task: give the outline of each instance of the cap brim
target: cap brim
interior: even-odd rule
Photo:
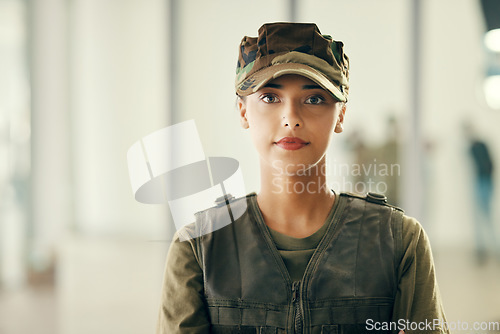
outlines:
[[[244,83],[240,84],[237,90],[237,94],[241,96],[249,95],[257,91],[270,81],[284,75],[291,74],[295,74],[303,76],[315,82],[323,88],[331,93],[338,101],[344,102],[348,101],[342,93],[330,80],[317,70],[307,65],[298,63],[283,63],[281,64],[276,64],[265,68],[252,75],[244,81],[252,80],[253,82],[251,86],[243,90],[241,88]]]

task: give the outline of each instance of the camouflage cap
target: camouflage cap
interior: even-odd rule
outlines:
[[[321,34],[316,24],[300,23],[268,23],[260,27],[258,37],[251,37],[245,36],[241,41],[236,73],[236,93],[241,96],[249,95],[257,91],[267,83],[273,79],[286,74],[297,74],[309,78],[331,93],[339,101],[347,101],[348,92],[349,60],[343,49],[343,43],[339,41],[334,41],[331,36]]]

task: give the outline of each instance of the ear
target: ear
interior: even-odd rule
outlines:
[[[246,115],[246,103],[244,99],[240,97],[238,97],[237,101],[237,105],[240,115],[240,122],[241,126],[245,129],[247,129],[249,128],[249,124]]]
[[[342,108],[338,117],[336,125],[334,130],[336,133],[340,133],[343,132],[343,125],[346,109],[346,104],[344,103],[342,103]]]

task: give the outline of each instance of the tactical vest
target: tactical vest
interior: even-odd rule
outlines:
[[[228,205],[210,209],[198,215],[196,228],[207,229],[217,225],[218,216],[226,214],[228,209],[235,210],[246,202],[248,206],[243,215],[231,224],[195,239],[198,261],[203,271],[204,291],[212,326],[211,333],[366,333],[367,319],[376,322],[390,322],[397,288],[397,269],[402,256],[402,228],[403,212],[399,209],[386,205],[383,200],[372,194],[366,198],[343,193],[338,196],[336,206],[326,231],[311,258],[301,281],[293,282],[265,224],[257,204],[255,193],[234,201]]]

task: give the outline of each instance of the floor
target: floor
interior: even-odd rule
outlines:
[[[446,250],[434,250],[434,256],[436,267],[437,276],[448,322],[459,325],[459,322],[464,322],[472,326],[476,322],[494,322],[498,330],[470,331],[455,331],[459,333],[500,333],[500,288],[500,261],[492,257],[479,266],[472,252],[462,249],[448,249]]]
[[[71,238],[61,244],[59,255],[55,286],[43,286],[10,291],[0,291],[0,334],[26,334],[30,333],[45,334],[103,334],[118,333],[123,334],[154,333],[159,306],[159,298],[165,258],[168,248],[168,242],[159,242],[127,240]]]
[[[123,334],[154,333],[164,261],[168,246],[166,242],[145,242],[117,240],[94,240],[73,238],[61,244],[61,253],[57,275],[57,285],[11,291],[0,291],[0,334],[26,334],[30,333],[45,334],[101,334],[118,333]],[[448,249],[446,250],[434,250],[438,279],[446,312],[449,323],[500,322],[500,264],[492,260],[479,267],[467,250]],[[457,330],[453,333],[500,333],[486,330],[472,331]]]

